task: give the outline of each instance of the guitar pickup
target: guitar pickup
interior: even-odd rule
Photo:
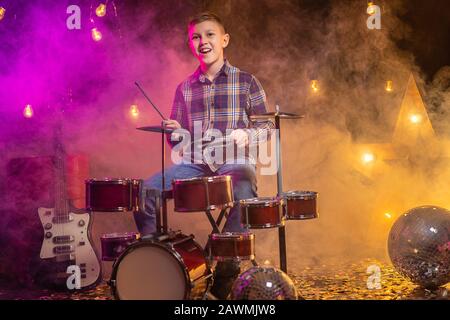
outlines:
[[[70,253],[74,251],[73,246],[67,245],[63,245],[65,246],[55,246],[53,249],[54,254],[65,254]]]
[[[55,224],[59,224],[68,223],[74,220],[75,219],[71,216],[70,215],[66,216],[55,216],[52,218],[52,222]]]
[[[75,240],[74,236],[69,235],[66,235],[62,236],[57,236],[53,237],[53,243],[57,244],[61,244],[73,242]]]

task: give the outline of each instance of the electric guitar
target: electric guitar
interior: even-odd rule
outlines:
[[[58,125],[58,132],[55,136],[55,208],[38,208],[39,217],[43,227],[44,237],[39,257],[45,262],[45,271],[36,282],[60,289],[85,289],[96,285],[101,279],[101,265],[97,253],[94,248],[90,234],[92,219],[90,213],[75,208],[68,199],[66,186],[65,155],[64,149],[60,139],[61,127]]]

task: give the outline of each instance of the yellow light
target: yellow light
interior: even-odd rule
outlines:
[[[318,92],[319,88],[318,84],[318,80],[311,80],[311,88],[314,93]]]
[[[100,31],[98,30],[96,29],[98,28],[93,28],[91,31],[92,38],[93,40],[98,42],[99,41],[102,39],[102,35]]]
[[[392,218],[392,214],[388,212],[387,211],[384,215],[387,219],[391,219]]]
[[[33,117],[33,115],[34,113],[32,108],[30,104],[27,104],[24,109],[23,114],[23,115],[25,118],[29,118]]]
[[[6,10],[4,7],[0,7],[0,20],[2,20],[4,18]]]
[[[376,11],[374,7],[373,8],[374,3],[372,2],[368,2],[368,6],[367,13],[370,15],[374,14]]]
[[[271,265],[271,264],[270,260],[265,260],[264,263],[264,265]]]
[[[411,123],[416,124],[420,123],[422,120],[422,119],[421,115],[417,114],[412,114],[410,117],[410,119]]]
[[[131,116],[134,118],[138,118],[139,116],[139,110],[137,105],[131,105],[130,107],[130,111],[129,111]]]
[[[375,159],[375,157],[373,153],[367,152],[362,155],[362,162],[366,164],[373,162]]]
[[[393,90],[393,82],[392,80],[388,80],[386,83],[385,90],[388,92],[392,92]]]
[[[102,3],[96,8],[96,14],[98,17],[102,17],[106,15],[106,5]]]

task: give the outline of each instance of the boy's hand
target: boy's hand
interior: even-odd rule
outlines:
[[[181,125],[175,120],[167,119],[169,120],[163,120],[162,122],[163,128],[168,129],[176,130],[181,128]]]
[[[236,129],[231,132],[230,136],[235,142],[238,147],[242,147],[247,145],[248,143],[248,134],[245,130],[241,129]]]

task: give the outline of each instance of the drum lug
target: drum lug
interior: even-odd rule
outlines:
[[[114,287],[116,283],[116,280],[108,280],[107,283],[110,287]]]

